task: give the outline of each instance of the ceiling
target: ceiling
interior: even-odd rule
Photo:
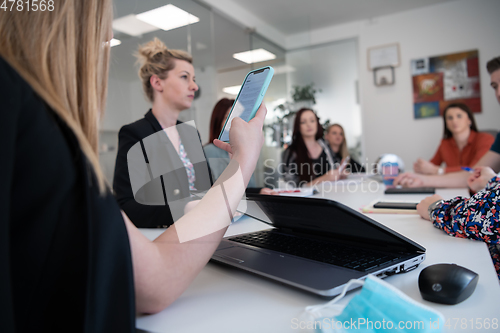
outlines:
[[[304,0],[137,0],[114,0],[114,17],[118,18],[131,14],[137,14],[170,3],[201,18],[198,23],[168,31],[158,30],[135,38],[115,31],[115,37],[121,40],[122,44],[111,49],[111,78],[128,81],[137,80],[137,69],[134,55],[139,45],[157,37],[164,41],[169,48],[190,50],[193,56],[195,67],[213,66],[219,73],[237,69],[247,69],[251,67],[231,57],[233,53],[245,51],[251,48],[263,47],[276,54],[278,63],[283,60],[285,52],[283,48],[284,42],[279,45],[270,41],[298,33],[333,25],[380,16],[453,0]],[[259,34],[250,34],[244,28],[249,26],[253,27],[257,26]],[[262,29],[263,24],[267,26],[267,31],[275,31],[274,38],[266,38],[266,29]],[[250,22],[249,17],[253,17],[254,21]]]
[[[286,36],[339,24],[360,20],[364,20],[380,16],[387,15],[454,0],[250,0],[229,0],[242,7],[275,28]]]

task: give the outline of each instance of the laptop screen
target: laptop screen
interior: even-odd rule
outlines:
[[[247,197],[248,201],[255,203],[269,219],[274,227],[319,236],[352,242],[362,242],[379,247],[397,247],[409,251],[425,251],[425,248],[392,230],[352,209],[335,201],[325,199],[268,196],[252,195]],[[257,217],[257,209],[251,209],[245,214],[262,220],[262,213]]]

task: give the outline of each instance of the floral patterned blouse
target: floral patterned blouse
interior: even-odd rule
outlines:
[[[431,219],[436,227],[441,229],[451,236],[462,238],[466,238],[483,241],[487,243],[499,280],[500,278],[500,177],[494,176],[488,183],[485,189],[478,192],[469,198],[457,197],[453,199],[445,201],[433,210],[430,215]]]
[[[196,191],[195,185],[194,185],[196,180],[194,167],[188,156],[182,143],[179,137],[179,156],[184,165],[185,168],[187,173],[189,184],[189,189],[192,191]]]
[[[183,145],[180,136],[179,138],[179,152],[178,154],[186,170],[187,175],[189,184],[189,190],[192,191],[196,191],[195,184],[196,179],[194,166],[187,155],[187,154]],[[160,124],[160,125],[167,135],[168,136],[163,125]]]

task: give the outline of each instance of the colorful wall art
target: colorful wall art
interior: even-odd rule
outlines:
[[[440,116],[448,104],[453,103],[464,103],[470,107],[473,112],[477,113],[481,113],[481,105],[478,50],[471,51],[426,58],[417,59],[411,61],[411,67],[413,86],[414,119]]]

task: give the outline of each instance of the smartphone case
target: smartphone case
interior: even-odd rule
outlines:
[[[264,83],[260,92],[257,100],[252,110],[249,120],[250,120],[254,117],[260,106],[267,90],[270,83],[274,74],[274,68],[270,66],[266,66],[261,68],[250,71],[246,76],[242,84],[242,88],[249,75],[255,72],[269,68],[269,72]],[[233,109],[240,96],[241,90],[240,89],[226,120],[219,135],[218,139],[220,140],[223,133],[225,129],[227,121],[229,121],[231,113],[233,112]]]

